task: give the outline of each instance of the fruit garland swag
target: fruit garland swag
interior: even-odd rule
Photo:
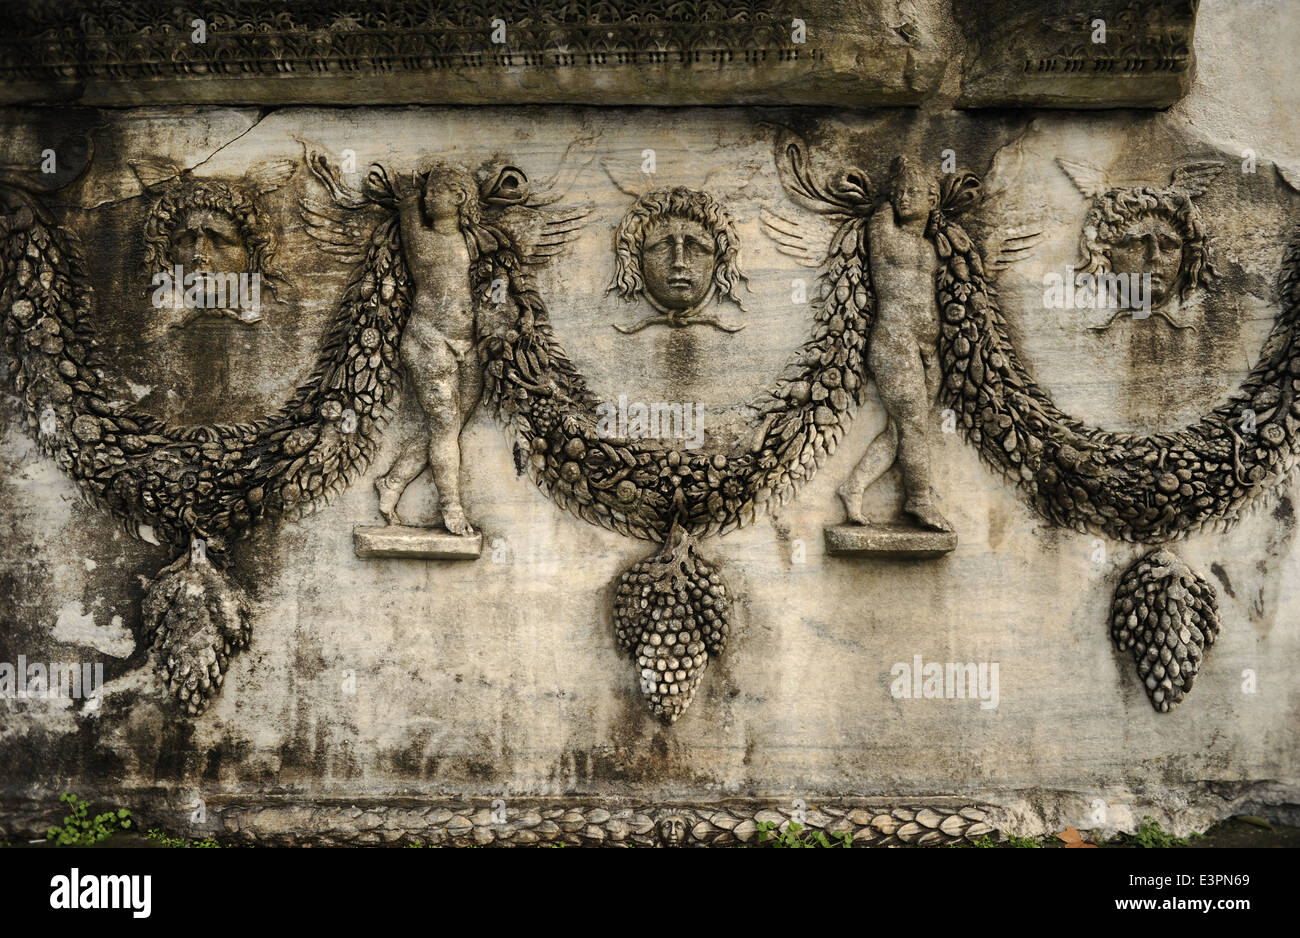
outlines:
[[[133,532],[148,524],[177,556],[147,586],[143,620],[167,684],[188,714],[199,714],[220,686],[232,656],[250,641],[249,599],[224,571],[230,541],[264,518],[304,514],[365,472],[400,378],[397,352],[411,303],[411,282],[392,210],[373,227],[362,263],[346,289],[312,375],[276,413],[248,424],[174,428],[108,397],[89,320],[90,293],[75,236],[61,229],[30,191],[6,183],[0,186],[0,298],[11,383],[43,451]],[[569,512],[591,523],[660,545],[654,554],[623,572],[616,587],[614,626],[619,647],[632,659],[651,711],[671,723],[685,712],[710,660],[725,648],[731,597],[717,567],[697,553],[702,538],[727,533],[791,499],[834,451],[867,384],[866,351],[875,310],[865,224],[873,206],[866,176],[853,170],[827,188],[812,181],[801,144],[778,146],[778,171],[791,199],[834,220],[836,227],[821,268],[811,336],[757,403],[754,442],[745,452],[679,451],[654,440],[607,440],[596,434],[595,399],[553,335],[547,310],[508,231],[473,231],[470,283],[486,298],[495,279],[507,282],[509,311],[478,343],[485,367],[484,403],[515,433],[518,457],[540,489]],[[1182,431],[1139,437],[1088,427],[1060,412],[1021,365],[984,272],[981,252],[955,219],[979,201],[979,181],[969,173],[946,176],[926,231],[938,258],[936,301],[941,323],[942,403],[956,412],[961,433],[1050,522],[1125,540],[1161,545],[1212,524],[1232,524],[1253,499],[1282,480],[1295,462],[1300,350],[1293,333],[1300,308],[1300,238],[1292,243],[1283,264],[1282,309],[1255,368],[1230,400]],[[1112,629],[1117,647],[1133,652],[1154,707],[1163,712],[1181,700],[1219,626],[1212,588],[1165,547],[1133,563],[1117,588]],[[1246,440],[1232,422],[1245,406],[1258,413],[1258,433]],[[392,192],[381,193],[377,204],[392,206]]]

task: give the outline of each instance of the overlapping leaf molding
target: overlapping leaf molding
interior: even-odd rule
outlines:
[[[997,826],[995,807],[940,798],[905,802],[817,800],[801,804],[747,800],[653,804],[607,801],[577,797],[562,800],[518,799],[488,803],[467,801],[427,802],[398,799],[343,801],[272,799],[250,801],[239,796],[211,795],[206,800],[206,821],[190,835],[258,845],[317,845],[400,844],[434,846],[553,846],[664,847],[753,846],[791,832],[806,839],[823,835],[832,846],[842,844],[845,834],[854,847],[947,846],[1004,841],[1006,836]],[[0,835],[42,835],[56,818],[49,815],[49,803],[7,799],[0,803],[6,824]],[[167,804],[146,804],[137,814],[168,829],[172,817],[189,827],[191,810]]]
[[[224,677],[229,657],[248,640],[248,607],[242,591],[220,570],[230,541],[263,517],[300,514],[348,484],[369,462],[385,411],[398,384],[397,350],[411,302],[411,283],[392,213],[370,232],[365,260],[346,289],[313,374],[276,413],[245,425],[174,428],[109,398],[97,364],[84,265],[76,242],[31,193],[5,183],[0,221],[0,299],[13,386],[44,451],[94,499],[135,529],[146,524],[172,545],[178,559],[149,586],[144,617],[170,687],[190,714],[199,712]],[[655,440],[610,441],[598,435],[594,397],[555,339],[545,305],[508,230],[481,225],[472,231],[471,285],[489,303],[494,281],[507,283],[507,310],[479,339],[486,375],[484,401],[513,431],[519,457],[543,492],[580,519],[661,545],[652,557],[624,572],[616,600],[617,640],[636,661],[642,690],[655,714],[671,723],[685,711],[711,657],[720,654],[726,638],[728,595],[717,569],[697,553],[699,539],[731,531],[791,497],[833,451],[867,382],[866,354],[875,308],[865,237],[871,190],[864,173],[851,170],[827,187],[809,177],[803,145],[786,140],[776,152],[781,179],[792,199],[837,221],[822,270],[811,335],[758,403],[753,443],[742,451],[682,451]],[[1279,315],[1255,368],[1231,399],[1179,433],[1132,436],[1089,427],[1061,413],[1021,364],[985,276],[981,253],[957,221],[979,198],[979,180],[965,172],[946,177],[926,231],[941,262],[936,281],[944,403],[956,411],[961,432],[1037,511],[1056,524],[1130,541],[1164,544],[1214,523],[1232,524],[1251,501],[1283,479],[1295,461],[1300,367],[1294,324],[1300,307],[1300,242],[1293,240],[1285,256]],[[1134,649],[1155,707],[1168,710],[1190,685],[1189,649],[1218,628],[1203,582],[1162,556],[1138,563],[1116,597],[1116,640]],[[1245,406],[1257,413],[1257,433],[1245,440],[1234,425]]]
[[[285,830],[292,826],[295,841],[321,843],[415,843],[454,846],[517,846],[548,845],[700,847],[757,845],[799,826],[793,833],[807,837],[823,834],[835,846],[847,835],[854,847],[945,846],[1006,839],[992,822],[992,808],[976,805],[858,806],[834,803],[796,808],[788,804],[601,805],[575,801],[570,803],[488,807],[456,804],[404,808],[385,805],[326,807],[314,806],[311,824],[284,825],[281,819],[285,807],[222,805],[212,807],[212,823],[218,834],[253,843],[285,841]]]

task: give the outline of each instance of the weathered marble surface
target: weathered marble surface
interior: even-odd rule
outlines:
[[[253,636],[202,717],[180,717],[149,660],[141,631],[139,574],[152,575],[174,555],[125,534],[38,450],[12,393],[0,405],[0,662],[103,660],[108,684],[96,710],[61,701],[0,701],[0,830],[40,828],[30,802],[65,790],[118,792],[185,829],[197,798],[213,805],[200,829],[256,839],[345,837],[353,829],[386,841],[442,829],[466,842],[552,823],[577,839],[600,840],[616,821],[644,842],[673,805],[697,827],[711,802],[754,799],[727,823],[800,800],[834,809],[823,821],[880,841],[910,823],[909,836],[979,824],[1019,833],[1130,828],[1147,813],[1180,832],[1235,811],[1284,813],[1297,803],[1297,573],[1293,496],[1286,486],[1227,532],[1197,532],[1176,549],[1216,590],[1223,629],[1185,702],[1157,714],[1107,630],[1117,579],[1148,548],[1049,525],[931,413],[934,483],[960,544],[939,560],[859,562],[826,554],[821,530],[843,518],[834,488],[885,422],[872,394],[822,471],[773,517],[705,543],[734,596],[727,653],[711,664],[685,717],[666,727],[650,716],[610,623],[615,578],[649,547],[561,512],[521,473],[508,436],[481,412],[462,435],[466,511],[484,536],[478,561],[433,562],[356,557],[353,528],[380,523],[372,483],[394,457],[411,401],[382,437],[376,463],[330,506],[301,521],[264,525],[234,547],[231,575],[253,593]],[[88,173],[46,201],[83,244],[110,380],[121,399],[174,424],[250,421],[276,409],[309,372],[350,270],[322,253],[302,224],[298,201],[321,190],[302,162],[311,146],[407,171],[429,156],[476,166],[503,158],[541,180],[560,168],[569,142],[588,138],[595,157],[570,190],[591,212],[566,252],[536,272],[559,340],[600,398],[702,403],[708,444],[749,433],[741,405],[766,389],[810,332],[810,307],[791,302],[792,280],[812,277],[764,233],[763,210],[817,225],[783,190],[774,161],[775,123],[805,136],[818,176],[855,164],[881,184],[898,152],[933,162],[948,148],[995,193],[968,224],[984,240],[1012,227],[1044,231],[1034,255],[998,276],[997,293],[1019,356],[1064,412],[1091,425],[1137,433],[1175,431],[1222,402],[1256,362],[1280,307],[1278,276],[1297,214],[1294,81],[1273,82],[1273,109],[1252,107],[1259,88],[1235,84],[1218,37],[1202,47],[1201,85],[1169,113],[968,114],[945,110],[854,112],[735,108],[664,111],[565,108],[8,111],[0,116],[1,162],[30,165],[47,145],[60,154],[57,182],[70,181],[85,161],[84,133],[100,124]],[[140,341],[152,315],[141,234],[150,204],[129,161],[169,157],[203,177],[239,179],[265,161],[291,160],[295,174],[264,198],[288,286],[252,324],[216,317]],[[1095,332],[1081,310],[1044,309],[1042,275],[1079,263],[1080,230],[1090,205],[1057,160],[1095,164],[1120,183],[1164,186],[1179,165],[1212,160],[1224,168],[1197,200],[1217,277],[1180,307],[1196,329],[1125,317]],[[743,307],[712,305],[746,325],[734,335],[702,326],[618,333],[653,308],[606,292],[615,274],[614,230],[634,200],[612,180],[636,179],[646,148],[656,151],[656,183],[709,190],[733,218],[749,283]],[[998,701],[898,697],[896,666],[923,662],[998,663]],[[892,473],[867,492],[867,512],[887,517],[900,499]],[[1238,35],[1264,38],[1279,9],[1262,4]],[[402,503],[414,519],[433,512],[426,479]],[[501,798],[507,821],[472,820]],[[1255,172],[1243,172],[1242,148],[1256,150]],[[1202,11],[1225,28],[1223,5]]]

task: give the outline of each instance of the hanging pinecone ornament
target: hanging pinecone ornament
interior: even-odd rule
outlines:
[[[1149,553],[1128,568],[1116,590],[1112,613],[1111,635],[1119,651],[1131,650],[1137,664],[1138,674],[1155,709],[1162,713],[1170,711],[1191,689],[1207,649],[1216,639],[1220,630],[1216,595],[1209,583],[1193,571],[1173,551],[1158,549]]]
[[[636,661],[641,691],[655,717],[671,725],[687,710],[711,658],[722,655],[728,634],[729,594],[717,567],[696,553],[696,539],[674,524],[660,552],[631,566],[619,578],[614,607],[614,621],[619,646]]]
[[[164,683],[190,717],[201,714],[223,683],[229,660],[237,651],[247,648],[251,637],[250,602],[244,590],[208,560],[202,541],[195,540],[190,550],[160,572],[152,581],[142,577],[146,590],[142,605],[145,634],[153,637],[152,651]]]

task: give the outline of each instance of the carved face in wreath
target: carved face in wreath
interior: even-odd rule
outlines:
[[[209,208],[196,208],[185,212],[170,236],[170,257],[188,272],[199,274],[224,273],[237,273],[245,271],[248,265],[248,254],[236,222],[229,214]]]
[[[716,240],[703,224],[688,218],[666,217],[653,222],[646,233],[642,249],[642,269],[647,293],[655,304],[667,310],[686,310],[702,305],[714,289],[716,264]]]
[[[684,187],[657,189],[642,195],[621,221],[615,236],[616,269],[612,286],[626,300],[641,294],[654,306],[680,323],[687,320],[714,297],[730,299],[740,305],[737,289],[744,276],[739,265],[739,242],[733,223],[719,202],[706,192]]]
[[[1110,269],[1116,273],[1149,273],[1151,277],[1151,301],[1153,305],[1164,304],[1178,280],[1183,260],[1183,239],[1169,222],[1159,216],[1147,215],[1132,220],[1110,244]]]
[[[274,240],[251,196],[243,187],[214,180],[187,180],[162,186],[146,222],[144,234],[145,266],[151,274],[172,277],[175,266],[181,267],[185,285],[174,284],[158,288],[175,290],[174,296],[197,285],[204,294],[225,299],[214,308],[199,305],[193,312],[213,318],[229,317],[249,324],[261,319],[257,305],[244,306],[243,292],[229,293],[232,275],[257,274],[260,279],[258,288],[249,283],[247,298],[260,305],[260,286],[269,286],[274,294],[275,283],[284,280],[270,265],[274,252]],[[187,323],[156,317],[149,322],[151,333]],[[199,277],[196,284],[188,278]]]

